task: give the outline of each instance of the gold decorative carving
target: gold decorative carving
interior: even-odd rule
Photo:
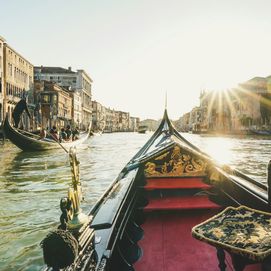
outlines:
[[[181,151],[180,147],[176,145],[171,152],[167,152],[155,158],[154,161],[147,162],[145,165],[145,175],[148,177],[154,177],[175,176],[196,176],[205,175],[206,163],[202,160],[192,156],[184,151]]]
[[[71,147],[69,153],[70,162],[72,177],[72,184],[68,191],[68,197],[62,198],[61,200],[60,207],[62,211],[61,219],[61,229],[67,229],[77,231],[82,227],[86,225],[90,220],[89,216],[84,214],[80,208],[80,204],[82,200],[82,193],[80,181],[79,162],[76,155],[76,151],[75,147]]]
[[[169,153],[170,152],[167,152],[161,155],[154,159],[157,160],[161,160],[166,157]]]

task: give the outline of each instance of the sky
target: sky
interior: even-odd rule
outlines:
[[[93,80],[93,99],[108,107],[127,112],[142,119],[150,118],[157,119],[161,118],[165,107],[165,97],[167,92],[167,106],[170,118],[176,119],[199,104],[199,95],[201,90],[227,90],[256,76],[271,76],[271,15],[270,17],[271,1],[265,0],[132,0],[39,0],[0,0],[0,36],[4,37],[8,44],[30,61],[33,65],[54,66],[67,68],[71,66],[73,70],[84,69]]]

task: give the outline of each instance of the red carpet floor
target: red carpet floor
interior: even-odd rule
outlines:
[[[192,210],[185,212],[161,214],[157,213],[147,213],[148,216],[146,221],[142,226],[144,230],[144,238],[139,242],[139,246],[143,249],[143,255],[141,259],[133,265],[136,271],[218,271],[218,261],[216,255],[216,249],[209,245],[195,239],[191,235],[191,228],[197,224],[205,220],[215,214],[216,210],[199,210],[193,211]],[[251,265],[246,267],[245,271],[259,271],[260,267],[257,265]],[[228,256],[227,263],[227,270],[233,270]]]

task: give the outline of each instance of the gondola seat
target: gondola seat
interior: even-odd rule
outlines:
[[[145,207],[144,211],[166,210],[181,210],[202,209],[221,209],[221,206],[220,206],[213,202],[209,200],[208,196],[204,195],[198,195],[200,196],[195,195],[197,196],[185,196],[181,197],[175,196],[172,197],[152,198],[149,199],[149,204]]]
[[[194,188],[203,189],[209,189],[210,187],[209,185],[203,182],[204,181],[204,177],[184,177],[180,178],[147,178],[146,180],[146,184],[144,187],[145,190],[166,189],[196,189]]]
[[[221,270],[225,270],[226,266],[225,261],[225,251],[227,251],[231,256],[234,267],[236,271],[240,271],[244,270],[245,266],[250,264],[261,263],[263,271],[267,271],[271,270],[271,214],[257,210],[252,209],[245,206],[240,206],[237,208],[229,207],[220,213],[193,227],[192,231],[192,235],[197,239],[216,247]]]
[[[170,210],[180,210],[203,209],[218,209],[222,207],[209,200],[208,195],[208,191],[211,187],[203,181],[205,177],[201,176],[194,176],[192,177],[179,177],[171,178],[173,177],[153,178],[146,178],[146,184],[144,188],[147,194],[148,201],[148,205],[144,209],[145,211]]]

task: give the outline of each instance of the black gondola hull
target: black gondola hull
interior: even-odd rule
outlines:
[[[31,137],[29,133],[24,133],[15,128],[11,126],[8,120],[8,118],[6,118],[4,122],[3,129],[6,138],[8,139],[15,145],[19,148],[24,151],[42,151],[56,149],[62,149],[61,144],[64,148],[68,149],[73,146],[76,146],[86,141],[90,134],[86,133],[81,135],[80,139],[70,142],[64,142],[60,144],[54,140],[46,139],[45,140],[37,139],[37,137],[32,136]]]
[[[132,270],[142,256],[142,252],[138,242],[144,235],[141,227],[149,213],[173,214],[180,214],[184,207],[179,204],[186,201],[175,201],[180,205],[166,209],[160,204],[159,211],[155,205],[159,201],[167,204],[165,197],[169,196],[170,200],[182,198],[185,193],[200,195],[195,200],[203,198],[207,208],[215,208],[222,209],[228,206],[236,206],[243,205],[264,211],[270,211],[267,187],[246,176],[237,170],[217,164],[213,159],[182,137],[174,128],[165,111],[164,117],[158,129],[150,139],[128,163],[115,180],[93,207],[89,214],[94,218],[88,227],[94,229],[98,241],[95,246],[97,258],[96,265],[91,269],[82,268],[78,265],[78,270],[97,270],[101,271]],[[188,214],[191,206],[187,205],[184,213]],[[200,188],[193,188],[193,184],[200,184]],[[148,270],[143,267],[139,270]],[[157,271],[161,270],[157,265]],[[213,266],[208,270],[214,270]],[[180,270],[176,265],[176,270]]]

